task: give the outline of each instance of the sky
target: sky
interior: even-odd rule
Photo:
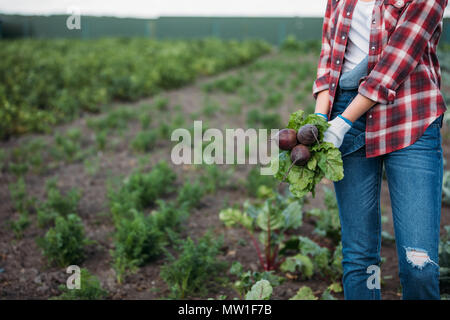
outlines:
[[[213,0],[102,0],[0,0],[0,13],[17,14],[40,14],[44,15],[55,14],[66,14],[68,9],[72,6],[78,7],[82,15],[102,15],[124,17],[154,18],[160,16],[255,16],[323,16],[327,0],[227,0],[223,1]],[[446,8],[446,16],[450,16],[450,8]]]

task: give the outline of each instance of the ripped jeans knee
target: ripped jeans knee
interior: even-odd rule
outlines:
[[[421,270],[428,264],[432,264],[438,267],[439,267],[439,265],[429,257],[428,252],[425,250],[417,248],[405,247],[404,246],[406,257],[406,261],[412,266]]]

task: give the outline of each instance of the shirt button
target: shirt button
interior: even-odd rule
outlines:
[[[350,16],[351,12],[349,10],[347,13],[347,16]]]
[[[369,115],[369,117],[371,120],[373,116],[371,115]]]
[[[373,47],[370,49],[375,50],[375,46],[371,46]]]
[[[332,83],[331,87],[332,85],[333,89],[335,87],[335,83]]]
[[[338,60],[337,59],[336,64],[340,64],[340,61]]]
[[[398,7],[402,7],[404,5],[404,1],[402,0],[398,0],[396,3],[396,4]]]
[[[345,38],[345,36],[342,36],[342,40],[346,39]]]
[[[376,22],[376,20],[374,18],[372,21],[372,24],[375,24]]]

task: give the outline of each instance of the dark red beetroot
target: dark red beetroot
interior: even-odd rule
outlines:
[[[316,126],[309,124],[307,124],[300,128],[297,134],[297,138],[300,143],[307,146],[310,146],[317,142],[319,143],[318,138],[318,130]]]
[[[293,164],[299,166],[303,166],[308,162],[311,157],[311,154],[309,150],[305,145],[300,144],[298,145],[292,149],[290,157]]]
[[[283,150],[289,151],[291,150],[298,144],[297,139],[297,134],[296,130],[292,129],[283,129],[281,130],[280,130],[276,138],[277,139],[279,148]]]
[[[311,154],[308,147],[304,145],[300,144],[299,144],[293,148],[290,156],[292,163],[288,170],[287,171],[283,179],[284,182],[294,165],[299,166],[305,166],[311,157]]]

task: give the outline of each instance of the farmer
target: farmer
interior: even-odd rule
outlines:
[[[443,27],[443,16],[448,0],[328,0],[323,26],[322,48],[313,93],[316,100],[316,113],[329,121],[330,127],[325,133],[324,140],[333,143],[342,153],[345,178],[334,184],[339,210],[342,231],[344,295],[346,299],[381,299],[378,279],[380,262],[381,228],[380,192],[384,166],[389,189],[392,208],[400,276],[404,299],[440,299],[439,282],[438,249],[439,243],[443,165],[440,129],[446,106],[440,90],[441,81],[440,68],[436,53],[436,49]]]

